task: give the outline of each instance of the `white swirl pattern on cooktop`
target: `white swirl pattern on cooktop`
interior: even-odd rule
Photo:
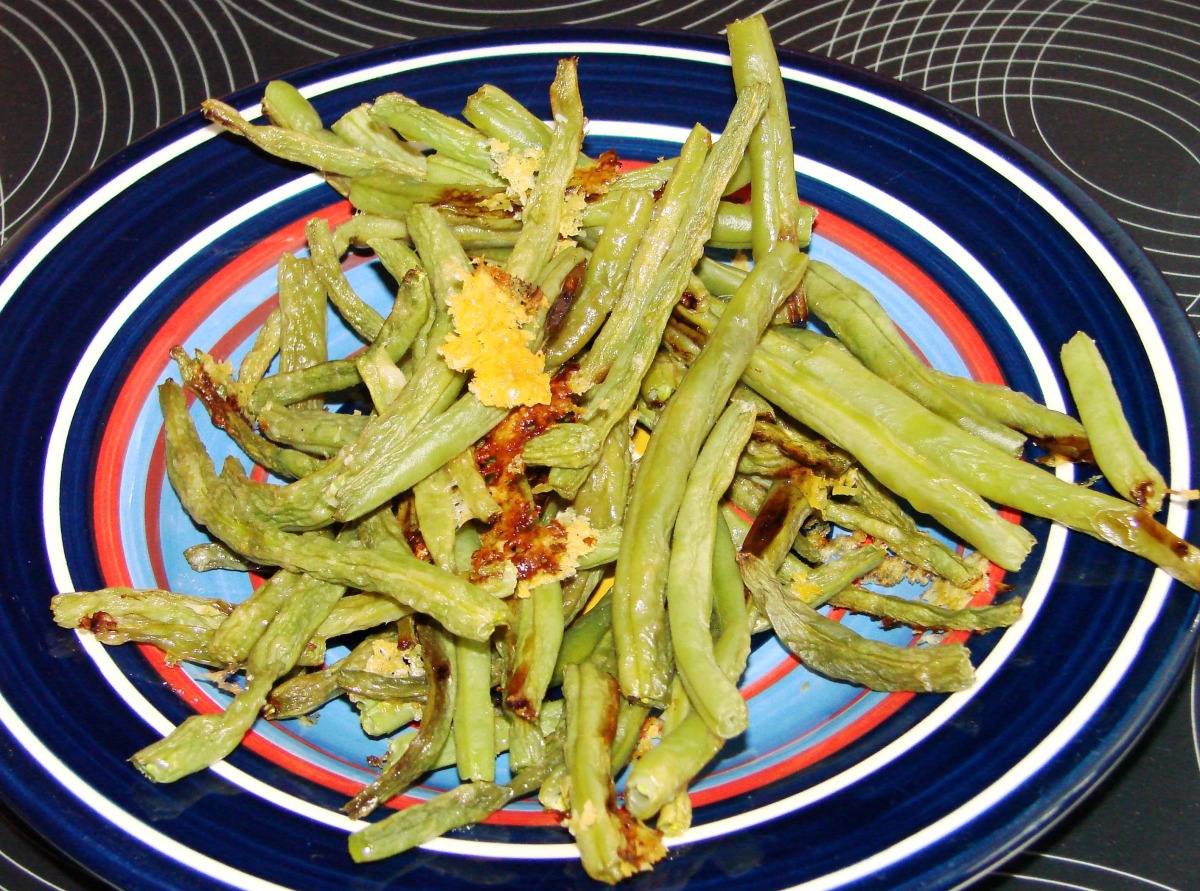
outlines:
[[[1148,4],[1093,2],[1012,3],[1000,2],[946,4],[923,2],[849,3],[832,23],[805,24],[816,16],[806,10],[783,22],[785,44],[830,55],[894,76],[986,119],[1063,169],[1093,194],[1144,246],[1196,319],[1200,306],[1200,97],[1200,25],[1194,5],[1177,1]],[[1140,162],[1149,154],[1156,160],[1152,165]]]
[[[564,24],[675,28],[715,34],[731,19],[765,11],[781,44],[851,62],[903,80],[988,121],[1063,169],[1100,201],[1149,252],[1200,327],[1200,21],[1192,4],[1178,0],[1107,2],[1100,0],[842,0],[830,2],[711,0],[561,0],[528,4],[497,2],[486,8],[461,0],[81,0],[0,0],[0,121],[22,120],[26,129],[0,141],[0,244],[14,233],[39,207],[100,161],[156,127],[194,108],[208,95],[219,95],[321,59],[398,40],[495,28]],[[1081,891],[1184,891],[1101,864],[1041,852],[983,882],[988,891],[1072,887]],[[92,881],[64,870],[54,855],[30,843],[21,862],[0,856],[0,888],[93,888]],[[1200,777],[1200,667],[1193,668],[1188,699],[1195,766]],[[1156,164],[1138,163],[1151,150]]]

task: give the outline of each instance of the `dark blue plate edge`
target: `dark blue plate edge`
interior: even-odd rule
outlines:
[[[785,48],[778,49],[781,65],[798,65],[886,96],[927,114],[983,144],[1045,186],[1084,221],[1139,288],[1170,352],[1180,379],[1200,379],[1200,350],[1183,308],[1163,278],[1132,238],[1086,193],[1055,168],[1001,132],[957,108],[895,80],[855,66]],[[1091,750],[1090,759],[1069,776],[1086,775],[1060,784],[1069,787],[1055,802],[1046,805],[1005,850],[994,850],[975,856],[964,850],[955,861],[975,864],[957,878],[922,887],[957,888],[1007,859],[1054,826],[1117,765],[1125,751],[1141,736],[1189,665],[1197,631],[1193,622],[1190,644],[1177,646],[1156,673],[1152,696],[1143,689],[1130,693],[1131,705],[1101,745]],[[574,40],[665,45],[725,54],[728,48],[720,38],[653,29],[581,28],[506,29],[474,35],[430,38],[369,50],[301,68],[285,77],[297,83],[327,78],[368,65],[473,47]],[[28,220],[0,249],[0,276],[4,276],[25,256],[23,246],[36,241],[61,221],[88,195],[116,175],[202,123],[200,112],[191,112],[153,131],[76,181]],[[232,105],[258,100],[262,87],[261,82],[227,96]],[[1200,397],[1193,397],[1188,406],[1189,432],[1196,434]],[[56,848],[63,848],[63,842],[39,825],[30,824]],[[51,831],[61,831],[61,807],[46,820]],[[59,790],[89,816],[94,812],[63,789]],[[1177,582],[1172,585],[1172,596],[1193,596]],[[186,875],[192,871],[154,851]],[[141,869],[133,869],[128,875],[137,879],[147,878]],[[85,860],[67,850],[69,855],[94,872]],[[178,887],[177,883],[156,884],[144,887]],[[92,847],[84,845],[85,857],[95,853]],[[126,862],[116,855],[108,865]]]

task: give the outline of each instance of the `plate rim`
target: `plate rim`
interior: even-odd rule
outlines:
[[[1169,344],[1173,365],[1182,335],[1179,323],[1191,337],[1194,354],[1196,341],[1182,308],[1152,264],[1123,229],[1078,186],[1006,135],[967,113],[902,83],[856,66],[781,48],[780,60],[786,67],[790,56],[835,72],[850,74],[869,87],[889,94],[898,92],[902,101],[940,110],[956,129],[967,131],[969,136],[1006,148],[1005,157],[1020,167],[1031,167],[1037,180],[1052,185],[1072,211],[1079,214],[1123,266],[1149,271],[1151,280],[1137,289],[1146,300],[1163,339]],[[299,69],[286,77],[302,80],[326,71],[358,67],[361,61],[395,53],[416,59],[426,57],[439,49],[466,45],[500,47],[515,40],[531,47],[557,41],[544,39],[547,35],[592,41],[657,46],[662,38],[674,45],[697,47],[704,52],[720,54],[725,42],[715,37],[649,29],[571,27],[548,29],[509,29],[462,36],[439,37],[370,49]],[[166,145],[178,139],[175,133],[188,133],[201,116],[193,111],[169,123],[124,149],[60,194],[33,217],[0,250],[0,267],[6,286],[13,266],[25,260],[24,244],[39,241],[75,209],[84,193],[90,194],[112,181],[113,176],[155,153],[149,149],[159,139]],[[1128,724],[1121,743],[1107,746],[1108,757],[1092,763],[1100,771],[1091,786],[1120,761],[1121,749],[1146,728],[1187,664],[1188,652],[1173,654],[1170,682],[1157,684],[1156,693],[1138,709],[1140,717],[1136,727]],[[1044,818],[1019,844],[1024,845],[1053,825],[1086,791],[1078,788],[1070,802],[1044,811]],[[262,87],[260,83],[232,93],[230,99],[251,95]],[[1007,853],[994,854],[991,865],[1015,852],[1016,841]],[[1188,418],[1188,428],[1196,427],[1196,418]]]

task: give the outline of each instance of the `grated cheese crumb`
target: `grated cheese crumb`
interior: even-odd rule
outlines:
[[[798,599],[807,602],[812,602],[821,596],[821,591],[819,587],[810,580],[806,572],[798,572],[792,578],[790,584],[790,592]]]
[[[416,661],[414,652],[402,651],[395,640],[387,638],[379,638],[371,642],[371,653],[364,663],[363,669],[375,673],[400,678],[423,676],[424,670]]]
[[[559,234],[564,239],[570,239],[582,232],[582,217],[587,205],[586,197],[583,191],[577,188],[568,188],[564,194],[563,209],[560,225]]]
[[[533,589],[543,584],[568,578],[576,574],[580,557],[588,553],[595,547],[596,539],[594,529],[586,516],[576,514],[572,507],[560,512],[546,527],[558,526],[563,534],[561,541],[556,543],[555,564],[553,569],[542,569],[517,584],[517,596],[523,598],[529,596]]]
[[[523,206],[527,204],[534,187],[535,177],[540,167],[544,153],[540,148],[530,147],[523,150],[511,148],[507,142],[494,138],[489,141],[489,148],[497,174],[507,183],[506,194],[517,204]]]
[[[459,371],[474,371],[469,388],[485,405],[510,408],[520,405],[550,404],[550,376],[544,366],[544,356],[529,349],[534,334],[523,326],[531,322],[546,302],[543,293],[482,262],[463,283],[461,291],[447,300],[455,328],[438,350],[450,367]]]

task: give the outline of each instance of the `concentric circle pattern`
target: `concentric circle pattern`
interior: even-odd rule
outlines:
[[[592,29],[637,26],[667,49],[632,54],[644,80],[670,85],[718,126],[726,89],[709,83],[721,44],[693,44],[658,28],[717,35],[728,20],[760,11],[764,3],[633,0],[469,6],[456,0],[196,0],[0,1],[0,121],[19,123],[19,132],[0,133],[0,240],[24,251],[17,234],[51,220],[79,261],[49,284],[24,267],[45,305],[16,298],[0,317],[13,367],[0,371],[4,411],[22,418],[4,485],[3,523],[14,554],[0,634],[10,641],[0,700],[10,739],[4,781],[21,816],[91,868],[132,888],[385,887],[574,886],[581,878],[554,829],[503,821],[449,839],[401,863],[346,872],[339,801],[362,773],[360,748],[317,735],[265,733],[218,769],[166,790],[129,782],[124,757],[192,712],[221,704],[196,677],[151,668],[141,653],[79,646],[48,625],[42,593],[55,581],[97,585],[126,557],[138,584],[174,579],[178,540],[145,543],[159,509],[143,510],[153,460],[135,424],[154,424],[149,386],[167,370],[146,349],[234,257],[328,205],[329,194],[268,166],[246,172],[194,124],[171,126],[112,166],[116,180],[90,180],[55,207],[50,201],[86,172],[200,103],[308,64],[416,38],[450,36],[438,49],[456,56],[446,83],[399,81],[448,110],[489,73],[541,89],[537,67],[507,58],[519,36],[491,43],[477,31],[572,24]],[[1055,531],[1033,569],[1014,580],[1031,605],[1027,627],[980,642],[981,693],[945,702],[850,701],[801,743],[770,737],[698,788],[698,829],[651,881],[655,887],[949,888],[1039,835],[1130,747],[1186,658],[1197,609],[1139,568]],[[871,282],[936,365],[986,378],[997,374],[1052,402],[1060,398],[1052,350],[1084,320],[1121,352],[1122,388],[1150,451],[1187,485],[1195,346],[1151,267],[1078,192],[968,120],[862,74],[811,62],[793,82],[799,177],[807,197],[836,211],[816,250]],[[872,69],[948,102],[1012,135],[1096,200],[1140,242],[1200,327],[1200,106],[1200,17],[1184,2],[855,1],[764,4],[779,45]],[[983,881],[986,891],[1070,885],[1096,891],[1190,888],[1195,852],[1164,842],[1200,801],[1177,783],[1162,814],[1130,828],[1126,815],[1142,810],[1136,777],[1119,782],[1094,819]],[[90,889],[95,880],[58,866],[30,835],[0,833],[0,887]],[[589,108],[594,134],[648,159],[671,149],[630,126],[605,53],[584,50],[583,84],[592,70],[606,85]],[[237,309],[195,310],[199,347],[260,313],[270,283],[225,288]],[[331,62],[338,84],[326,97],[319,70],[304,75],[330,109],[378,92],[356,63]],[[638,96],[637,122],[684,127],[676,94]],[[782,654],[757,653],[747,684],[767,691],[788,681]],[[919,146],[899,165],[867,144],[883,130]],[[1200,770],[1194,743],[1181,759],[1157,758],[1167,783]],[[1186,740],[1197,718],[1194,702],[1181,699],[1166,720]],[[115,231],[130,269],[99,263]],[[991,241],[983,234],[999,217],[1025,228]],[[402,49],[372,60],[404,72],[413,58]],[[221,825],[239,841],[198,837],[199,826]],[[36,379],[20,371],[25,358],[51,362]],[[601,30],[553,35],[577,48]],[[57,836],[58,826],[89,826],[92,838]],[[34,691],[59,689],[35,718]],[[147,389],[126,398],[121,387],[141,374]],[[304,840],[278,860],[278,836]],[[105,745],[87,753],[96,726],[105,728]],[[104,458],[111,440],[135,450]],[[1127,870],[1104,859],[1119,845]],[[13,770],[34,771],[39,783],[21,783]],[[50,540],[31,519],[43,507]],[[6,851],[35,872],[5,865]],[[1035,689],[1046,711],[1027,710]],[[860,814],[893,814],[886,826]]]

